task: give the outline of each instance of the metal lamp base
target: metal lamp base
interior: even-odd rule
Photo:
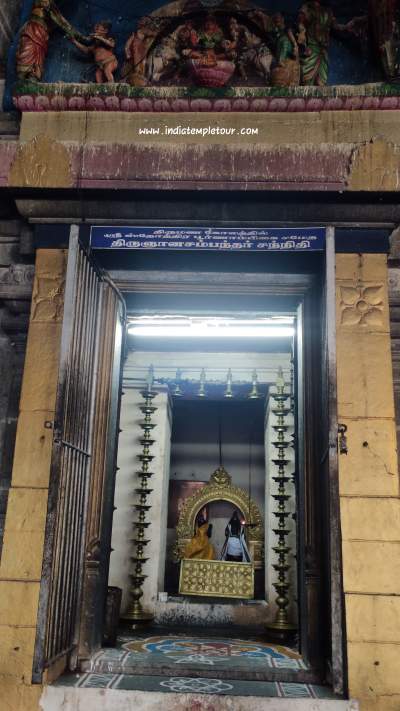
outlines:
[[[155,619],[153,614],[142,609],[137,609],[135,610],[126,612],[121,618],[121,620],[129,625],[133,629],[137,629],[138,627],[142,627],[146,626],[151,623]]]
[[[280,641],[278,642],[289,644],[293,642],[297,634],[298,630],[297,626],[290,623],[272,622],[266,624],[266,630],[270,638],[274,641]]]

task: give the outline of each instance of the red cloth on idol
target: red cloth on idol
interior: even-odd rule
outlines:
[[[22,27],[17,54],[17,72],[24,75],[28,74],[39,79],[42,77],[49,41],[49,32],[46,26],[41,22],[31,19]]]

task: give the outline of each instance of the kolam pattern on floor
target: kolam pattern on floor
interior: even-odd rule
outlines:
[[[337,698],[328,687],[316,684],[257,680],[264,670],[285,670],[291,675],[308,669],[300,654],[291,648],[266,642],[261,639],[245,639],[230,637],[229,631],[216,637],[209,634],[154,634],[148,637],[144,632],[118,637],[116,648],[101,649],[92,659],[88,668],[82,673],[64,675],[57,681],[57,685],[84,688],[102,688],[123,690],[150,691],[240,696],[330,699]],[[240,678],[241,672],[244,676],[254,671],[254,679]]]

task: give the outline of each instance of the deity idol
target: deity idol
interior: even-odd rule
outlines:
[[[19,79],[28,79],[41,80],[43,75],[45,61],[47,56],[50,33],[54,25],[65,32],[68,36],[78,37],[82,40],[86,39],[76,31],[60,12],[52,0],[35,0],[28,20],[21,28],[16,56],[16,71]]]
[[[225,542],[221,552],[220,559],[233,562],[250,562],[251,558],[248,549],[245,538],[245,530],[244,525],[240,518],[237,510],[235,510],[225,530],[226,541]]]
[[[247,80],[246,67],[254,67],[257,72],[262,75],[266,82],[268,81],[273,57],[269,49],[262,39],[253,33],[245,26],[239,23],[235,17],[231,17],[229,21],[229,32],[230,40],[224,42],[224,46],[227,51],[229,57],[234,59],[240,75],[244,80]]]
[[[303,49],[301,62],[302,68],[302,85],[311,85],[322,86],[327,84],[328,76],[328,52],[331,30],[348,31],[354,30],[351,22],[346,25],[340,25],[336,20],[331,9],[321,5],[320,0],[310,0],[303,4],[299,12],[298,21],[300,30],[305,30],[306,41],[306,45]]]
[[[147,62],[150,50],[162,26],[153,21],[151,17],[144,17],[139,20],[137,30],[131,34],[126,43],[125,50],[126,61],[122,73],[123,78],[130,84],[134,86],[145,86],[148,82],[146,74]]]
[[[224,38],[222,30],[213,16],[210,15],[205,18],[204,27],[198,33],[192,32],[191,42],[196,46],[191,55],[192,58],[203,59],[203,64],[215,64],[219,54],[221,59],[225,58],[222,46]]]
[[[205,507],[199,514],[195,526],[195,533],[190,542],[186,546],[183,556],[184,558],[208,560],[215,560],[215,553],[214,548],[210,541],[212,530],[212,525],[208,523],[208,515],[207,510]]]
[[[87,46],[79,42],[74,38],[70,39],[78,49],[87,55],[92,54],[96,65],[96,83],[114,82],[114,73],[118,66],[118,61],[113,51],[115,47],[115,40],[109,34],[111,27],[111,22],[106,21],[102,21],[95,24],[93,33],[90,36],[91,45]]]
[[[297,42],[292,30],[290,28],[286,28],[284,16],[280,13],[275,13],[272,18],[273,25],[273,29],[271,33],[275,46],[275,54],[276,64],[271,73],[272,83],[273,86],[294,86],[299,84],[300,80],[300,74],[299,51]]]
[[[185,53],[188,59],[190,70],[196,83],[205,86],[216,87],[225,85],[231,77],[235,69],[235,63],[228,59],[226,47],[226,41],[222,30],[214,16],[208,15],[205,20],[203,27],[198,31],[193,31],[191,35],[191,41],[194,47],[189,52]]]

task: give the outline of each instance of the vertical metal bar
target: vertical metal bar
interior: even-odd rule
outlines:
[[[305,445],[306,438],[305,425],[304,363],[304,304],[300,303],[297,308],[296,331],[295,370],[296,393],[295,428],[296,462],[297,477],[296,498],[296,509],[297,567],[298,577],[297,581],[298,595],[299,626],[300,634],[299,638],[300,650],[304,658],[308,658],[308,629],[307,625],[308,609],[306,595],[305,570],[306,565],[305,554],[306,528],[305,495],[305,462],[306,458]]]
[[[62,622],[64,626],[64,631],[63,647],[69,647],[71,642],[69,632],[74,610],[75,564],[79,542],[80,500],[79,493],[81,484],[82,472],[84,468],[84,456],[79,452],[73,449],[74,469],[73,494],[73,501],[71,523],[68,539],[68,543],[64,574],[65,578],[65,610],[63,616]]]
[[[76,620],[77,618],[77,604],[80,588],[80,578],[79,571],[82,571],[82,564],[84,548],[84,509],[85,495],[87,483],[87,476],[89,460],[81,454],[81,461],[79,487],[77,491],[77,497],[79,510],[79,514],[77,519],[78,527],[76,533],[76,546],[72,560],[72,566],[71,575],[74,582],[74,587],[72,591],[72,599],[71,606],[73,613],[69,619],[70,624],[69,629],[69,640],[72,644],[74,637]]]
[[[66,629],[70,612],[69,608],[71,584],[73,584],[70,574],[70,559],[72,547],[72,542],[75,537],[76,521],[76,489],[79,476],[78,469],[78,454],[75,449],[63,446],[68,452],[68,460],[69,464],[68,471],[68,488],[66,492],[65,503],[67,509],[66,518],[66,524],[63,531],[63,537],[59,544],[62,548],[62,566],[57,576],[56,595],[58,599],[58,618],[56,630],[58,637],[58,646],[57,653],[61,652],[64,646],[68,646],[67,641]]]
[[[85,426],[82,435],[85,449],[90,451],[90,439],[89,435],[91,422],[90,412],[93,396],[93,391],[95,378],[94,365],[93,361],[95,357],[98,314],[98,293],[100,287],[96,273],[93,270],[91,275],[90,296],[90,300],[88,304],[89,317],[89,321],[87,325],[87,334],[88,342],[87,347],[83,355],[83,369],[86,374],[87,384],[87,389],[85,393]]]
[[[75,467],[76,454],[72,449],[66,448],[67,476],[67,483],[63,503],[65,511],[64,516],[64,524],[61,539],[57,542],[61,549],[60,562],[60,566],[55,579],[55,588],[54,593],[55,601],[56,621],[54,633],[57,640],[57,647],[55,651],[57,654],[61,651],[64,645],[64,633],[66,612],[68,616],[68,599],[71,582],[66,574],[66,570],[68,567],[70,540],[74,532],[75,499],[76,477],[76,465]],[[68,506],[68,501],[72,504]]]
[[[328,385],[329,437],[329,472],[330,564],[331,579],[330,584],[332,640],[332,671],[334,691],[339,694],[345,693],[347,685],[346,675],[345,614],[342,574],[342,544],[340,518],[340,505],[338,463],[337,440],[338,425],[337,416],[337,375],[336,352],[336,305],[335,264],[335,227],[328,227],[326,238],[326,326]]]
[[[71,407],[66,413],[65,432],[64,439],[74,444],[78,444],[76,436],[77,427],[79,427],[77,420],[78,415],[79,399],[81,395],[81,380],[82,376],[79,359],[83,339],[85,335],[84,323],[82,323],[85,305],[85,288],[87,276],[88,266],[80,249],[79,254],[79,259],[80,267],[78,275],[77,292],[77,308],[74,317],[74,331],[71,358],[71,369],[73,374],[73,378],[71,384]]]
[[[70,438],[71,429],[74,425],[75,421],[73,414],[75,404],[74,392],[75,394],[76,372],[77,327],[77,323],[81,309],[82,297],[82,291],[80,286],[82,271],[82,254],[78,245],[76,277],[76,296],[74,312],[71,315],[72,321],[72,331],[70,349],[68,356],[69,376],[67,385],[66,399],[63,422],[63,439]]]
[[[88,323],[90,315],[89,312],[91,296],[91,283],[92,275],[90,267],[82,252],[82,258],[85,264],[81,286],[82,292],[82,307],[77,326],[79,333],[77,347],[79,359],[78,363],[79,371],[77,383],[75,417],[71,440],[79,449],[84,449],[86,443],[83,435],[85,411],[85,394],[87,387],[86,377],[87,375],[83,366],[83,353],[88,347]]]

